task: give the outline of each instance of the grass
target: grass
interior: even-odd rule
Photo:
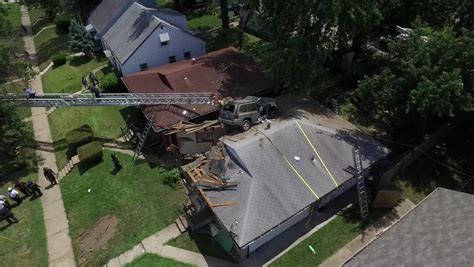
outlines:
[[[45,229],[43,218],[42,208],[40,199],[30,200],[25,198],[23,202],[20,206],[15,207],[12,211],[20,221],[18,224],[14,224],[8,227],[6,222],[0,222],[0,254],[1,262],[9,262],[16,266],[48,266],[48,256]],[[0,153],[0,169],[2,172],[0,179],[0,191],[2,195],[7,191],[7,187],[13,186],[8,181],[22,180],[26,181],[30,180],[34,181],[38,180],[36,163],[35,146],[34,141],[28,139],[25,145],[22,146],[17,156],[8,155],[8,153]],[[32,126],[30,122],[27,126],[30,130]]]
[[[206,48],[208,52],[214,51],[225,48],[231,46],[237,47],[244,52],[259,46],[263,44],[262,40],[255,36],[247,33],[244,33],[242,41],[242,45],[240,48],[238,42],[239,30],[234,28],[225,31],[221,30],[204,35],[202,38],[206,43]]]
[[[367,220],[361,221],[356,206],[349,209],[341,211],[336,217],[323,227],[306,239],[276,260],[270,266],[274,267],[279,266],[316,266],[320,264],[357,236],[362,233],[367,226],[381,218],[388,210],[382,209],[372,209]],[[309,248],[310,244],[316,252],[314,255]]]
[[[166,169],[158,168],[151,168],[146,162],[140,161],[135,165],[131,163],[131,157],[123,154],[117,154],[124,168],[116,175],[112,174],[113,165],[110,159],[110,152],[104,151],[104,161],[94,166],[89,166],[81,175],[77,167],[61,182],[61,189],[64,203],[70,227],[70,232],[75,250],[75,256],[79,255],[78,240],[79,235],[88,229],[100,218],[107,215],[114,215],[118,221],[118,231],[104,248],[93,253],[89,263],[92,266],[104,265],[112,258],[131,248],[145,238],[172,224],[179,214],[179,210],[185,198],[185,193],[182,189],[174,190],[163,184]]]
[[[66,34],[59,33],[56,31],[56,27],[51,27],[53,28],[48,28],[44,30],[38,35],[34,39],[35,44],[37,51],[37,56],[38,62],[40,69],[44,69],[51,61],[52,56],[58,53],[63,52],[70,52],[68,48],[69,36]]]
[[[160,256],[153,254],[146,253],[133,261],[134,262],[124,265],[127,267],[191,267],[192,265],[187,264],[176,261],[172,259],[160,257]]]
[[[1,93],[15,93],[19,95],[23,95],[24,94],[23,90],[25,87],[25,83],[22,81],[12,83],[0,85],[0,89]],[[17,107],[16,110],[21,119],[31,117],[31,108],[27,107]]]
[[[68,61],[63,65],[50,69],[46,74],[42,76],[43,88],[44,92],[51,93],[71,93],[76,92],[82,89],[81,79],[88,74],[93,70],[102,65],[107,64],[106,59],[102,58],[95,58],[79,57]]]
[[[75,107],[73,108],[68,108],[58,109],[49,115],[49,122],[52,133],[58,166],[61,168],[67,163],[68,159],[74,152],[69,151],[68,147],[64,140],[65,133],[87,124],[92,127],[96,139],[103,142],[112,140],[120,137],[121,133],[120,127],[125,125],[125,119],[128,114],[134,113],[138,110],[132,107],[127,108],[121,107]]]
[[[34,25],[38,20],[46,17],[46,15],[43,9],[38,7],[36,7],[32,6],[28,7],[28,8],[30,19],[31,24]]]
[[[188,21],[188,26],[190,30],[201,30],[199,31],[207,30],[221,26],[221,20],[217,15],[213,14],[203,14],[202,16],[196,17],[193,18]]]
[[[180,248],[210,256],[233,262],[233,258],[226,252],[223,249],[218,243],[212,240],[209,234],[199,233],[189,233],[187,232],[167,242],[167,246],[168,245]]]
[[[21,25],[21,18],[20,5],[17,3],[9,3],[11,4],[7,4],[3,5],[4,8],[6,12],[6,16],[5,17],[11,24],[12,28],[19,30]]]

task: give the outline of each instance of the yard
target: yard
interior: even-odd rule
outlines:
[[[112,258],[122,253],[137,244],[143,239],[159,231],[174,222],[185,198],[185,192],[181,189],[174,190],[163,184],[167,171],[158,167],[152,168],[145,162],[141,161],[134,165],[131,161],[131,157],[123,154],[117,154],[124,168],[116,175],[112,175],[113,165],[110,159],[110,152],[104,151],[104,161],[94,166],[88,166],[88,170],[80,174],[81,167],[75,169],[61,181],[61,189],[68,219],[76,257],[78,263],[84,263],[87,259],[87,264],[93,266],[104,265]],[[108,231],[115,232],[108,241],[90,253],[80,249],[84,246],[82,233],[90,231],[97,221],[107,215],[113,216],[118,224]]]
[[[21,18],[20,5],[16,3],[9,3],[11,4],[6,4],[2,6],[5,8],[6,14],[5,18],[11,23],[12,28],[17,29],[19,32],[21,23]]]
[[[73,93],[81,90],[82,86],[81,79],[95,69],[108,63],[108,61],[104,58],[98,58],[78,57],[67,61],[66,64],[50,69],[46,74],[42,76],[43,87],[44,93]],[[102,77],[98,76],[99,80]]]
[[[307,238],[271,264],[272,267],[283,266],[316,266],[320,264],[335,253],[346,244],[362,233],[367,226],[381,218],[388,210],[382,209],[372,209],[367,219],[363,221],[360,220],[358,209],[354,207],[342,211],[332,220],[312,235]],[[315,250],[315,254],[310,250],[309,245]]]
[[[224,249],[216,242],[212,241],[209,234],[199,233],[195,233],[187,232],[182,234],[176,238],[171,240],[167,242],[167,246],[168,245],[180,248],[210,256],[223,259],[224,260],[232,262],[234,261],[232,257],[224,251]]]
[[[15,93],[19,95],[23,95],[24,94],[23,90],[25,87],[25,83],[22,81],[12,83],[0,85],[0,92],[3,93]],[[26,117],[31,117],[31,108],[27,107],[16,107],[16,108],[21,119],[28,118]]]
[[[42,210],[41,200],[37,198],[32,200],[26,198],[21,205],[13,208],[12,211],[19,220],[19,224],[14,224],[8,227],[6,222],[0,222],[0,254],[1,262],[13,264],[15,266],[48,266],[48,256],[45,229]],[[8,182],[20,179],[24,181],[30,180],[34,181],[38,180],[36,163],[35,144],[33,140],[26,140],[26,144],[19,148],[18,155],[12,154],[7,151],[0,152],[0,170],[2,170],[0,177],[0,194],[5,194],[7,188],[13,186]],[[31,123],[27,126],[31,129]],[[6,149],[3,146],[1,150]],[[13,201],[10,200],[11,205]]]
[[[63,52],[69,52],[68,46],[69,36],[66,34],[58,33],[55,27],[49,27],[40,32],[34,39],[35,44],[37,51],[37,58],[40,69],[44,69],[51,61],[52,56],[58,53]]]
[[[226,31],[221,30],[206,34],[201,36],[202,40],[206,42],[206,48],[207,52],[211,52],[231,46],[237,47],[244,52],[251,49],[255,48],[264,43],[261,39],[253,35],[246,33],[244,33],[242,41],[242,45],[240,48],[238,41],[239,33],[239,29],[233,28]]]
[[[176,261],[172,259],[164,258],[154,254],[148,254],[148,253],[134,260],[132,263],[125,265],[127,267],[191,267],[191,265],[190,265]]]

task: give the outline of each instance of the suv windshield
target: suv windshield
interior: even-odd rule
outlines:
[[[231,104],[226,104],[225,106],[224,104],[223,110],[229,112],[234,112],[235,110],[235,106]]]

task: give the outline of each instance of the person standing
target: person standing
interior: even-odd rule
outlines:
[[[114,171],[117,172],[121,170],[122,168],[122,167],[117,156],[115,154],[111,154],[111,156],[114,166]]]
[[[39,185],[31,181],[28,181],[27,184],[28,189],[31,191],[32,195],[37,196],[42,196],[42,191],[41,193],[40,187]]]
[[[92,83],[94,86],[98,86],[99,85],[98,82],[97,78],[94,73],[91,72],[89,75],[89,78]]]
[[[31,194],[31,192],[27,186],[25,182],[17,181],[15,183],[15,188],[17,189],[25,195],[28,196],[32,195]]]
[[[100,92],[97,86],[93,85],[89,87],[89,89],[91,92],[92,93],[93,93],[96,98],[100,98]]]
[[[83,77],[82,80],[82,84],[84,87],[84,89],[88,89],[89,87],[88,81],[87,81],[86,77]]]
[[[51,169],[47,167],[44,167],[43,169],[43,173],[45,177],[51,184],[51,186],[57,184],[56,177],[56,173]]]
[[[22,200],[19,194],[19,192],[14,189],[13,190],[10,186],[10,188],[8,188],[8,194],[10,198],[16,202],[18,203],[16,204],[21,204],[22,202]]]
[[[11,211],[10,209],[5,206],[1,207],[0,205],[0,217],[7,221],[10,224],[14,223],[18,223],[19,221],[14,215]]]
[[[9,208],[10,209],[12,208],[10,203],[8,201],[6,196],[2,195],[0,195],[0,204],[5,206]]]

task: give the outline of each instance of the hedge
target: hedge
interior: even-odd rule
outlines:
[[[81,146],[77,149],[77,153],[79,158],[81,162],[93,161],[98,160],[96,161],[101,160],[103,156],[103,152],[101,143],[97,141],[95,141]]]
[[[111,72],[102,77],[100,81],[100,86],[104,91],[111,92],[115,92],[118,88],[120,83],[119,78],[116,73],[112,72]]]
[[[92,128],[88,125],[84,125],[79,128],[73,130],[65,134],[65,139],[66,143],[74,149],[79,147],[92,141],[94,135],[93,134]]]
[[[55,25],[56,23],[56,30],[60,33],[66,34],[69,33],[70,21],[71,19],[69,15],[65,14],[63,14],[56,16],[56,18],[54,20]]]
[[[55,54],[52,58],[52,61],[54,65],[52,66],[57,67],[65,64],[67,60],[67,57],[68,55],[64,53],[57,53],[59,54]]]

